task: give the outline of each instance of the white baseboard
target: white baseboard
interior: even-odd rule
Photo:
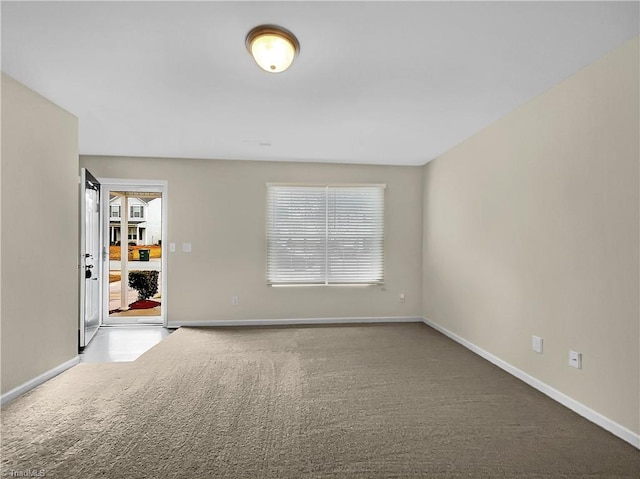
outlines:
[[[512,375],[585,418],[634,446],[640,450],[640,435],[606,417],[583,404],[519,369],[461,337],[432,321],[426,318],[422,318],[424,323],[433,328]]]
[[[194,321],[168,321],[167,328],[177,328],[182,326],[189,327],[235,326],[264,326],[287,325],[329,324],[375,323],[421,322],[423,322],[423,318],[419,317],[348,317],[344,318],[310,318],[288,319],[259,319],[237,320],[216,320]]]
[[[4,405],[32,389],[79,363],[80,357],[76,355],[75,357],[32,379],[0,396],[0,405]]]

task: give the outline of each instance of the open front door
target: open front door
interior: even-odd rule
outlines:
[[[98,329],[101,323],[101,302],[100,298],[102,287],[102,266],[103,262],[100,237],[100,184],[90,172],[82,167],[81,172],[80,199],[80,285],[80,304],[79,347],[84,349]]]

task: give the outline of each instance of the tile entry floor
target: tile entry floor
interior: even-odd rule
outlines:
[[[80,355],[80,362],[89,363],[133,361],[157,344],[174,331],[160,326],[152,325],[136,326],[102,326]]]

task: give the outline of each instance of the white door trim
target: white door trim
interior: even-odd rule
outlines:
[[[162,296],[161,317],[163,326],[167,327],[168,322],[167,307],[168,301],[167,276],[168,278],[167,269],[168,250],[167,246],[168,230],[168,181],[164,180],[135,179],[115,178],[97,178],[102,186],[102,190],[103,198],[107,198],[103,203],[104,220],[103,221],[104,228],[103,241],[103,245],[109,246],[109,223],[110,215],[108,210],[109,206],[109,191],[139,191],[160,192],[162,195],[162,243],[161,248],[162,254],[161,265],[162,271],[161,280]],[[109,268],[103,268],[107,280],[103,280],[103,296],[104,300],[103,309],[106,308],[107,313],[104,317],[104,322],[108,321],[108,307],[109,289],[108,274]],[[126,236],[127,232],[121,232],[121,241],[126,240]],[[108,251],[105,260],[108,260]]]

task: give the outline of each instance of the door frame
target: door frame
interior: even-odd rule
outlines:
[[[109,235],[109,223],[110,217],[108,197],[111,191],[150,192],[159,192],[162,196],[162,209],[161,214],[162,224],[161,229],[162,233],[161,254],[161,289],[162,293],[161,316],[162,326],[166,328],[168,323],[167,307],[168,301],[168,291],[167,287],[168,281],[167,267],[168,253],[167,243],[168,233],[168,180],[149,180],[114,178],[97,178],[101,185],[101,196],[108,199],[102,202],[102,213],[103,217],[102,226],[103,266],[103,302],[102,307],[104,324],[108,321],[109,305],[109,266],[108,268],[110,239]],[[133,319],[138,318],[139,322],[133,324],[144,324],[144,316],[138,317],[129,317]],[[121,241],[127,237],[125,233],[121,232]],[[126,211],[120,214],[127,214]]]

